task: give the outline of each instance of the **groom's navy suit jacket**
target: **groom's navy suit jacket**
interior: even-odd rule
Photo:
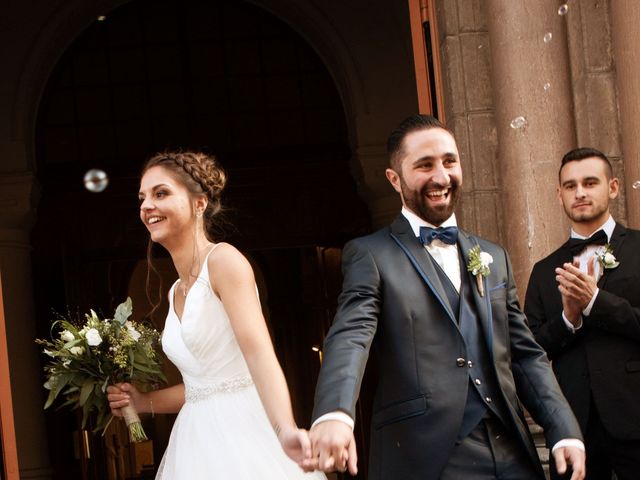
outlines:
[[[573,257],[566,244],[535,265],[531,275],[526,297],[525,310],[536,339],[547,351],[560,384],[584,432],[593,399],[603,425],[612,436],[619,439],[640,440],[640,300],[640,231],[628,229],[617,223],[609,243],[619,263],[618,267],[605,270],[598,283],[600,289],[589,316],[583,318],[583,327],[572,334],[563,323],[561,296],[557,288],[554,269],[567,262],[572,262]]]
[[[437,479],[447,462],[459,434],[467,397],[469,378],[466,364],[457,360],[466,357],[465,344],[432,260],[412,231],[408,221],[401,214],[391,226],[368,236],[348,242],[343,251],[343,287],[335,319],[325,341],[323,362],[317,386],[314,418],[339,409],[355,418],[355,407],[370,348],[378,350],[379,382],[374,401],[371,434],[369,473],[371,479]],[[460,231],[458,245],[467,265],[469,250],[476,245],[493,256],[490,275],[484,281],[485,296],[479,296],[474,277],[470,276],[468,284],[473,286],[473,296],[484,338],[507,410],[506,415],[515,436],[539,468],[539,461],[524,418],[523,404],[544,429],[548,443],[553,444],[563,438],[581,438],[579,427],[555,379],[545,353],[534,340],[519,306],[507,254],[501,247]]]

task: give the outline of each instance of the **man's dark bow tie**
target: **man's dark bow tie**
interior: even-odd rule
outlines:
[[[452,245],[456,244],[458,235],[458,228],[454,226],[434,228],[423,226],[420,229],[420,239],[424,245],[430,245],[434,239],[438,239],[444,243]]]
[[[579,255],[587,246],[592,245],[604,245],[608,242],[608,238],[604,230],[600,230],[587,239],[570,238],[567,243],[567,246],[570,250],[574,257],[575,256]]]

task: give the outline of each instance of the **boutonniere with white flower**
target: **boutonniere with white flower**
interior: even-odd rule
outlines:
[[[489,265],[493,262],[493,257],[488,253],[481,250],[479,244],[470,249],[468,253],[469,261],[466,269],[471,272],[475,276],[478,289],[481,296],[484,296],[483,277],[487,277],[490,273]]]
[[[603,246],[599,247],[596,252],[596,256],[603,269],[613,269],[619,266],[619,263],[616,258],[613,254],[613,251],[609,243],[608,243]]]

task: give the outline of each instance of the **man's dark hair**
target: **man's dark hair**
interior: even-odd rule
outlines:
[[[416,131],[438,128],[444,129],[453,135],[453,133],[439,120],[433,116],[420,114],[415,114],[403,120],[390,134],[387,141],[387,151],[389,158],[390,165],[396,172],[400,172],[400,168],[399,161],[403,151],[403,143],[407,135]]]
[[[559,178],[563,167],[568,163],[574,161],[578,161],[594,157],[599,158],[604,161],[607,167],[606,172],[607,180],[610,180],[613,176],[613,169],[609,160],[605,154],[596,149],[588,147],[584,147],[580,148],[577,148],[570,151],[565,154],[562,159],[559,171]]]

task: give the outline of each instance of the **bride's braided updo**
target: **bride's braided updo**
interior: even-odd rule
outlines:
[[[222,210],[221,195],[227,180],[226,174],[220,165],[216,162],[215,157],[201,152],[183,151],[166,151],[155,155],[146,162],[142,170],[142,176],[149,169],[156,166],[160,166],[168,170],[171,175],[183,184],[192,195],[205,195],[208,200],[207,206],[203,214],[205,232],[209,240],[213,241],[215,227],[214,218]]]

